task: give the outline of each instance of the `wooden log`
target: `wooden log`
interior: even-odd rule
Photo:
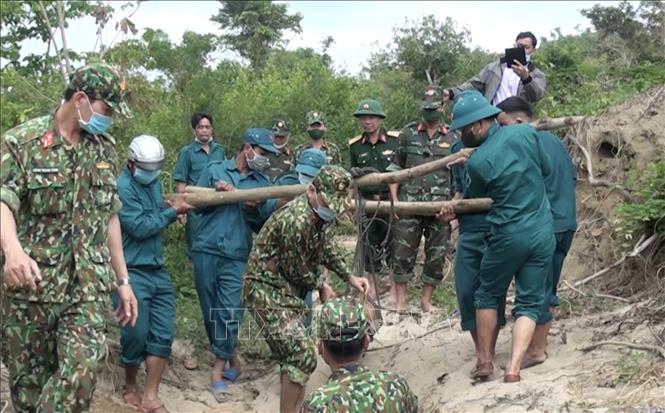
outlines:
[[[359,188],[374,186],[391,183],[398,183],[408,181],[420,176],[423,176],[441,169],[447,169],[447,165],[456,160],[467,157],[473,151],[469,149],[464,149],[456,153],[449,155],[443,158],[425,163],[414,167],[393,172],[381,173],[371,173],[354,180],[354,184],[357,184]]]
[[[544,118],[531,122],[531,126],[539,130],[551,130],[575,125],[581,122],[586,118],[583,116],[569,116],[571,117],[551,118]]]
[[[307,187],[306,185],[285,185],[283,186],[275,186],[244,190],[236,190],[228,192],[215,191],[213,188],[200,188],[192,190],[193,187],[187,187],[193,191],[180,194],[168,194],[164,198],[168,200],[183,196],[187,202],[197,208],[237,203],[242,203],[248,201],[261,201],[278,198],[293,198],[305,192]]]
[[[493,201],[489,198],[477,198],[475,199],[466,199],[447,201],[423,202],[396,202],[393,206],[393,211],[398,215],[402,215],[407,216],[411,215],[418,216],[436,216],[446,202],[452,203],[455,213],[460,214],[481,213],[489,210]],[[368,214],[389,214],[391,211],[391,205],[389,201],[365,201],[365,209]],[[355,202],[352,207],[355,211]]]

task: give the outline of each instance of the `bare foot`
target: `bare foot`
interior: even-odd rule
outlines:
[[[124,386],[122,395],[125,402],[131,407],[139,411],[141,404],[142,400],[138,392],[138,388],[131,386]]]
[[[421,299],[421,310],[425,313],[427,313],[437,309],[438,308],[434,306],[428,301],[422,301]]]

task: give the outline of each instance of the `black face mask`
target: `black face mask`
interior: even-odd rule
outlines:
[[[308,135],[314,140],[318,140],[322,139],[325,133],[325,131],[320,129],[312,129],[308,131]]]
[[[472,148],[479,147],[482,142],[482,138],[476,137],[473,131],[473,127],[466,129],[466,128],[461,131],[461,139],[465,147]]]

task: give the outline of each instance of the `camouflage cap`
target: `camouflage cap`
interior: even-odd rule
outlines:
[[[331,341],[349,342],[364,337],[367,333],[369,325],[365,315],[365,310],[363,305],[359,303],[355,303],[347,299],[338,298],[334,298],[325,302],[322,307],[319,318],[318,329],[318,336],[320,340]]]
[[[443,93],[442,88],[432,85],[428,85],[423,92],[421,100],[421,109],[437,109],[442,106]]]
[[[342,167],[334,165],[324,165],[311,183],[322,196],[329,208],[331,208],[336,215],[340,215],[347,210],[350,204],[347,203],[349,189],[351,182],[351,175]]]
[[[272,130],[274,136],[278,136],[280,137],[289,135],[289,129],[287,124],[285,120],[277,119],[274,123]]]
[[[307,125],[310,126],[316,123],[320,123],[323,124],[325,120],[325,116],[324,113],[317,111],[309,111],[307,115]]]
[[[118,113],[127,118],[133,116],[127,105],[128,94],[125,89],[125,83],[116,70],[109,65],[102,63],[94,63],[79,68],[70,75],[69,82],[67,88],[73,90],[85,92],[88,96],[94,100],[102,100],[113,110],[114,114]]]

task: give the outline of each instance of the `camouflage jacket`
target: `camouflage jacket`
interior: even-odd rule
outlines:
[[[418,409],[418,398],[410,389],[406,380],[397,374],[387,371],[376,372],[354,364],[350,364],[334,371],[326,383],[307,397],[302,405],[301,412],[307,412],[366,413],[370,412],[403,413],[416,413]]]
[[[307,291],[320,287],[323,281],[317,267],[322,265],[335,273],[346,282],[351,274],[344,261],[342,250],[332,242],[335,230],[334,225],[320,223],[308,202],[306,193],[294,199],[270,217],[256,238],[249,259],[245,275],[245,284],[258,282],[283,292],[284,294],[302,298]]]
[[[398,136],[399,146],[396,158],[396,164],[401,168],[409,168],[447,156],[451,154],[451,147],[456,139],[453,134],[448,132],[445,126],[441,125],[431,138],[428,136],[425,124],[421,122],[414,122],[404,127]],[[400,186],[399,197],[400,201],[437,201],[450,199],[453,194],[451,174],[448,170],[443,169],[409,181]]]
[[[328,140],[324,139],[322,145],[319,149],[326,153],[326,156],[328,164],[342,166],[341,152],[338,146]],[[310,141],[295,147],[293,159],[295,165],[299,157],[301,152],[307,149],[313,148],[311,141]]]
[[[110,257],[107,240],[109,218],[120,210],[121,204],[117,193],[115,164],[116,160],[115,142],[110,135],[94,136],[82,131],[81,140],[75,147],[69,147],[54,130],[53,115],[31,120],[7,132],[3,137],[0,200],[10,208],[16,221],[18,238],[25,251],[40,267],[42,278],[35,293],[24,287],[8,290],[6,294],[17,299],[55,303],[98,300],[104,297],[101,293],[111,290],[113,283],[109,267]]]
[[[284,173],[292,169],[295,158],[293,156],[293,152],[288,145],[281,149],[279,154],[275,154],[271,153],[268,156],[270,162],[270,166],[264,173],[270,180],[271,182],[275,182],[276,178]]]

